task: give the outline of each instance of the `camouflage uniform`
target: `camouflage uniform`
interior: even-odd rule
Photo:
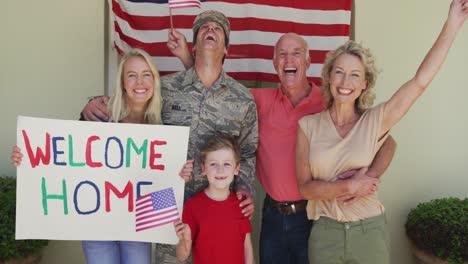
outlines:
[[[163,102],[162,116],[164,125],[190,126],[190,132],[187,158],[195,160],[192,180],[185,185],[185,200],[202,190],[208,185],[207,177],[202,176],[199,159],[199,151],[208,139],[218,133],[228,134],[237,137],[241,150],[240,172],[236,179],[234,185],[235,190],[241,189],[253,194],[253,183],[255,175],[255,153],[258,141],[258,129],[256,105],[250,92],[242,85],[221,71],[219,79],[208,89],[202,84],[193,67],[191,69],[161,78],[161,83]],[[175,253],[175,246],[169,245],[157,244],[156,251],[157,264],[168,263],[182,263],[177,260]]]

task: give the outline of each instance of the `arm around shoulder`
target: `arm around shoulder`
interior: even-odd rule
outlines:
[[[235,191],[243,190],[253,195],[254,195],[253,183],[255,179],[255,167],[256,155],[255,155],[258,143],[258,125],[257,112],[255,104],[253,100],[250,101],[243,120],[242,120],[240,133],[239,136],[238,141],[241,151],[240,171],[238,176],[236,177],[235,186]]]

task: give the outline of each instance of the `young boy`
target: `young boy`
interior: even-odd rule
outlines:
[[[234,192],[230,190],[230,185],[239,172],[240,166],[240,149],[235,140],[226,136],[215,136],[202,148],[200,154],[202,174],[207,176],[209,184],[207,188],[194,196],[185,203],[183,212],[182,221],[175,223],[175,229],[179,239],[176,249],[177,256],[182,262],[188,258],[193,246],[193,264],[199,264],[211,263],[236,264],[244,263],[249,264],[254,263],[251,235],[251,226],[249,220],[242,215],[239,205],[240,201],[236,197]]]

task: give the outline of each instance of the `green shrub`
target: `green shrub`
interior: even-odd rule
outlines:
[[[21,258],[36,253],[45,246],[47,245],[48,241],[40,240],[15,240],[15,225],[16,203],[16,178],[10,177],[0,176],[0,263],[6,260],[14,258]]]
[[[468,261],[468,198],[462,199],[451,197],[432,200],[429,202],[421,203],[409,213],[405,227],[407,236],[416,246],[422,250],[432,254],[451,263],[463,263],[463,261]]]

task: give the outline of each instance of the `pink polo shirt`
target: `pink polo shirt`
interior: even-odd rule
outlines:
[[[264,189],[274,200],[281,201],[296,201],[302,199],[298,190],[297,181],[295,173],[295,151],[296,135],[298,124],[298,120],[303,116],[321,112],[324,108],[322,101],[321,92],[316,85],[312,84],[312,89],[307,98],[304,98],[295,108],[280,88],[265,88],[249,89],[255,99],[258,113],[259,141],[257,152],[256,166],[257,176]]]

